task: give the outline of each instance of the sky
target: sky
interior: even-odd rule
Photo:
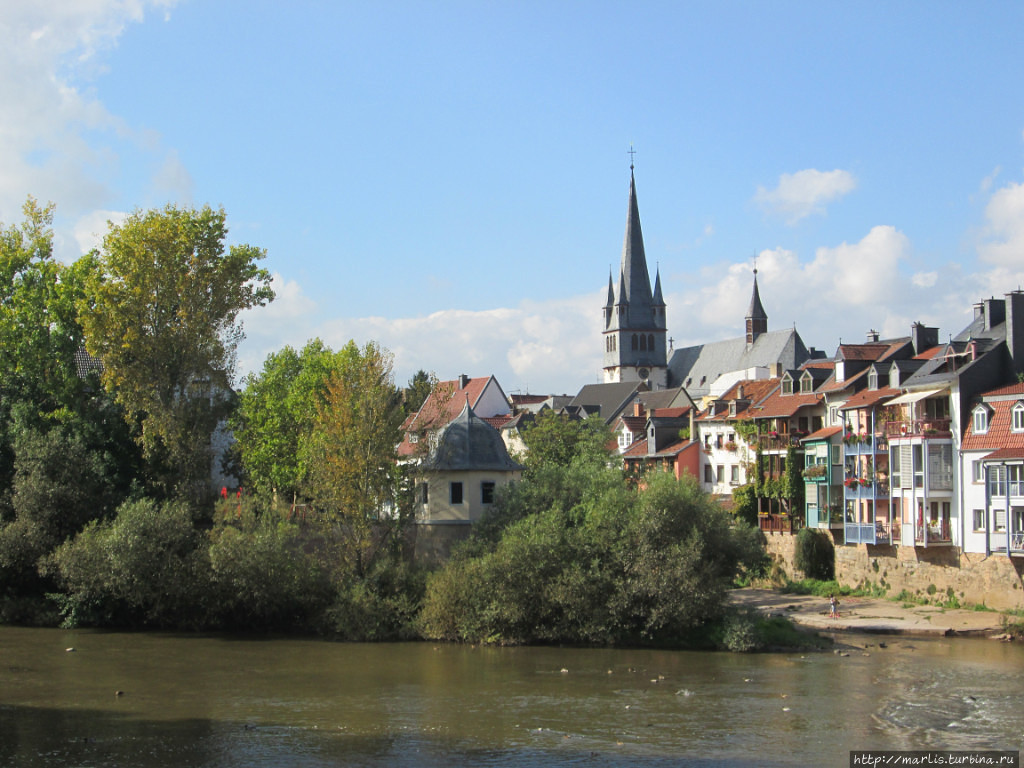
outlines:
[[[99,244],[106,227],[137,208],[211,205],[226,210],[230,241],[264,248],[278,299],[245,315],[238,374],[259,371],[269,353],[319,337],[331,347],[374,341],[393,352],[396,383],[403,386],[420,368],[443,379],[494,374],[506,393],[571,393],[602,378],[601,320],[610,270],[619,273],[632,156],[648,264],[661,275],[670,335],[676,348],[740,336],[755,268],[771,331],[795,325],[807,345],[833,353],[840,341],[861,342],[872,328],[886,337],[907,336],[914,321],[939,326],[941,340],[967,326],[974,302],[1024,286],[1024,4],[1016,2],[612,2],[557,0],[359,3],[243,0],[0,0],[0,223],[17,223],[26,197],[56,203],[55,253],[69,263]]]

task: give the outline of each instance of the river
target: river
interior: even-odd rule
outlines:
[[[367,645],[288,638],[269,639],[0,627],[0,764],[30,768],[64,766],[216,767],[423,766],[845,766],[853,749],[1023,749],[1024,743],[1024,648],[983,639],[839,638],[866,647],[815,653],[752,654],[556,648],[492,648],[419,643]]]

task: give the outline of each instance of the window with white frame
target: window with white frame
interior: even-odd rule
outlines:
[[[979,484],[984,482],[984,468],[981,460],[974,460],[971,465],[972,469],[972,483]]]
[[[732,485],[739,485],[739,465],[731,465],[730,470],[730,481]]]
[[[839,411],[839,405],[834,405],[829,407],[829,424],[833,426],[840,425],[842,423]]]
[[[1012,432],[1024,432],[1024,402],[1017,402],[1012,409],[1012,424],[1011,428]]]
[[[972,413],[972,429],[975,434],[983,434],[988,432],[988,410],[982,406],[977,406]]]

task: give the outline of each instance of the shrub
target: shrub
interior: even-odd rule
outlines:
[[[803,528],[797,533],[794,557],[794,563],[796,568],[804,572],[808,578],[828,581],[834,579],[834,546],[830,538],[823,532],[808,528]]]
[[[46,569],[56,576],[63,592],[56,595],[66,626],[108,625],[167,627],[197,627],[206,623],[206,606],[201,596],[209,592],[209,566],[201,536],[192,525],[192,516],[187,506],[175,503],[162,505],[148,499],[123,503],[113,521],[102,523],[93,522],[75,538],[66,542],[47,560]]]

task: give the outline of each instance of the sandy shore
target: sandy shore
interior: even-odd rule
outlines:
[[[951,609],[919,605],[906,606],[902,603],[885,599],[861,597],[840,597],[839,619],[829,618],[829,602],[826,597],[786,594],[774,590],[746,588],[731,591],[732,602],[766,613],[783,615],[797,624],[818,630],[911,635],[991,635],[1002,633],[1001,616],[998,612]]]

